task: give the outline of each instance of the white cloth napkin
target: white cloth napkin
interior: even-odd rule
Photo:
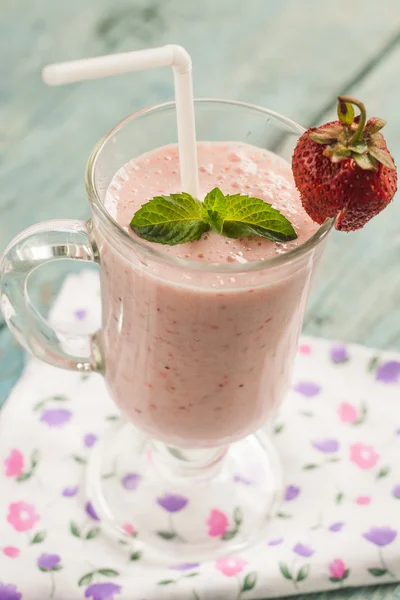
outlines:
[[[274,440],[282,462],[285,481],[285,497],[263,543],[237,555],[202,563],[161,564],[149,551],[135,552],[129,543],[117,544],[104,535],[91,505],[85,505],[82,480],[88,454],[117,413],[100,376],[62,371],[31,359],[0,415],[0,600],[41,599],[72,600],[86,598],[94,600],[225,599],[246,600],[400,580],[400,356],[355,346],[346,347],[321,340],[303,338],[297,356],[292,389],[274,422]],[[92,272],[68,277],[53,311],[53,319],[77,331],[95,329],[100,315],[98,278]],[[133,532],[132,526],[126,524],[126,543]]]

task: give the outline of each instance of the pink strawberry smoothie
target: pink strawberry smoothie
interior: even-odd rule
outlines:
[[[133,423],[152,436],[173,445],[188,448],[217,446],[237,440],[259,428],[275,411],[287,390],[311,276],[316,259],[315,251],[266,269],[245,270],[250,262],[268,259],[285,253],[308,240],[318,228],[302,209],[289,164],[281,158],[267,151],[241,143],[198,143],[199,177],[202,197],[216,185],[226,194],[241,193],[261,198],[281,211],[292,223],[298,236],[293,242],[277,244],[261,238],[234,240],[209,232],[199,241],[175,246],[141,243],[162,253],[161,259],[144,250],[117,246],[112,239],[98,230],[97,236],[102,262],[103,328],[101,343],[105,364],[105,377],[114,401]],[[181,191],[177,147],[171,144],[134,159],[118,171],[108,189],[105,204],[114,219],[135,238],[128,226],[136,210],[153,196]],[[219,263],[220,269],[206,269],[211,263]],[[173,265],[171,257],[185,260]]]

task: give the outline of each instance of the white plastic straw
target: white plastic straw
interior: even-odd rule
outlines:
[[[42,72],[43,81],[47,84],[53,86],[91,79],[107,77],[119,74],[165,66],[172,66],[174,77],[180,167],[182,191],[189,193],[198,198],[199,192],[197,154],[192,79],[192,64],[190,56],[183,47],[176,45],[168,45],[162,47],[103,56],[50,65],[44,68]]]

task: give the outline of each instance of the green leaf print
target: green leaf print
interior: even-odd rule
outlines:
[[[376,479],[380,479],[386,477],[390,472],[390,467],[386,466],[384,467],[382,467],[378,472],[376,476]]]
[[[17,483],[18,482],[22,482],[26,481],[30,479],[32,475],[32,472],[28,471],[30,472],[23,473],[16,478]]]
[[[303,470],[312,470],[317,468],[320,466],[317,464],[307,464],[303,466]]]
[[[240,507],[236,507],[234,511],[233,518],[234,516],[234,521],[237,527],[238,527],[242,524],[243,518],[243,513],[241,508]]]
[[[93,579],[94,574],[95,573],[91,572],[84,575],[79,579],[78,584],[79,587],[87,585],[91,583]]]
[[[255,586],[257,581],[257,573],[255,572],[251,572],[247,574],[245,578],[242,586],[241,591],[244,592],[252,590]]]
[[[175,583],[175,580],[167,579],[159,581],[157,585],[161,585],[163,586]]]
[[[86,459],[82,457],[77,455],[73,455],[72,457],[76,463],[77,462],[79,464],[86,464]]]
[[[309,418],[314,416],[314,413],[312,411],[304,410],[300,410],[296,411],[302,416],[307,417]]]
[[[118,415],[108,415],[110,416],[106,416],[105,419],[107,421],[116,421],[120,418],[119,417]]]
[[[187,574],[182,577],[186,578],[190,578],[194,577],[199,576],[199,573],[195,572],[193,572],[188,574]]]
[[[336,504],[341,504],[341,502],[342,502],[344,498],[344,494],[341,492],[339,492],[336,496],[335,500]]]
[[[119,576],[119,572],[114,570],[115,569],[103,568],[98,570],[97,569],[97,573],[104,576],[111,577]]]
[[[31,470],[33,471],[36,466],[37,466],[39,459],[39,451],[36,449],[32,451],[31,458]]]
[[[160,537],[165,540],[171,540],[176,538],[177,537],[176,533],[168,531],[157,531],[156,534]]]
[[[43,400],[34,405],[33,410],[35,412],[37,412],[43,409],[47,401],[48,400]]]
[[[376,577],[380,577],[388,573],[387,569],[379,568],[369,568],[368,571],[372,576]]]
[[[130,561],[135,561],[140,560],[141,556],[142,556],[142,552],[141,552],[137,551],[139,552],[134,552],[130,554]]]
[[[30,543],[31,545],[41,543],[43,542],[46,536],[46,532],[44,531],[40,531],[35,534]]]
[[[308,577],[310,567],[308,566],[310,565],[305,565],[298,571],[297,575],[296,580],[298,582],[300,582],[304,580]]]
[[[274,434],[278,434],[282,432],[284,428],[284,424],[278,424],[274,426]]]
[[[368,364],[367,369],[368,372],[371,373],[375,371],[379,363],[379,357],[375,356],[371,358]]]
[[[289,580],[292,580],[292,575],[286,563],[280,562],[279,564],[279,568],[281,573],[283,576],[284,577]]]
[[[360,415],[358,419],[352,424],[355,426],[357,426],[363,424],[367,416],[368,410],[366,404],[363,402],[361,405],[360,411]]]
[[[222,535],[220,539],[224,541],[228,541],[232,539],[236,536],[237,532],[236,528],[228,531],[223,535]]]
[[[293,516],[287,513],[279,512],[276,514],[276,518],[285,519],[289,519]]]
[[[82,537],[81,536],[80,531],[78,527],[75,522],[71,521],[70,524],[70,531],[72,534],[74,536],[78,538]]]
[[[88,540],[95,538],[100,532],[100,528],[98,527],[92,529],[86,534],[85,539]]]

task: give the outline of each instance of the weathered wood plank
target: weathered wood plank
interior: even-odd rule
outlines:
[[[315,291],[310,302],[306,326],[307,333],[357,342],[375,347],[400,349],[400,235],[399,231],[400,213],[399,192],[393,203],[361,231],[349,234],[334,233],[323,259]],[[364,101],[371,116],[380,116],[388,121],[384,131],[388,144],[398,165],[400,165],[400,121],[398,117],[398,99],[393,92],[393,81],[397,76],[400,53],[400,45],[368,78],[349,92]],[[323,120],[332,119],[334,112],[330,111]]]

